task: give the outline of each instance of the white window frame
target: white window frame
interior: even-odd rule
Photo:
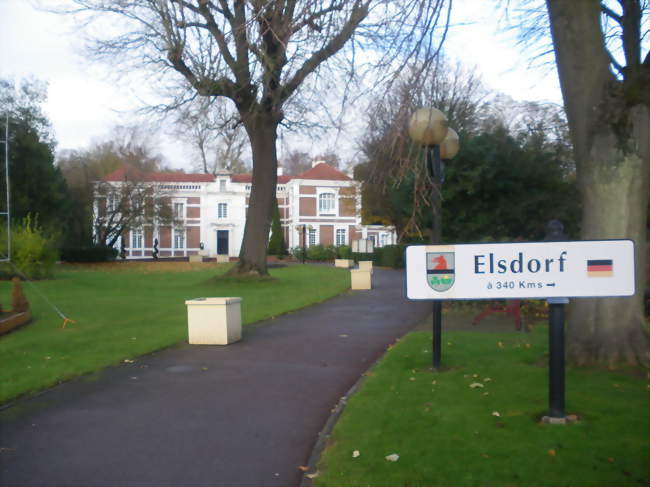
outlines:
[[[316,228],[312,227],[311,229],[307,229],[307,247],[311,247],[318,244],[318,232]]]
[[[217,218],[220,219],[227,219],[228,217],[228,203],[226,202],[222,202],[217,204]]]
[[[319,191],[317,196],[318,214],[320,216],[336,216],[338,213],[337,195],[335,191],[331,190],[322,190],[324,191]],[[326,196],[331,196],[331,208],[322,209],[324,205],[322,203],[326,201],[330,202],[328,197],[328,201],[323,198]]]
[[[111,213],[117,210],[117,195],[113,192],[109,192],[107,195],[106,201],[106,205],[107,213]]]
[[[186,202],[183,200],[174,200],[173,202],[172,200],[173,215],[174,219],[179,220],[184,220],[186,219],[186,215],[187,207]],[[180,205],[181,210],[180,215],[177,209],[178,205]]]
[[[186,232],[185,228],[173,228],[172,242],[173,248],[175,250],[184,250],[186,247]],[[180,236],[180,240],[181,246],[177,246],[178,242]]]
[[[335,228],[335,246],[339,246],[346,245],[347,243],[347,233],[346,229],[342,228]],[[342,234],[342,242],[339,242],[339,234]]]
[[[131,230],[131,249],[143,249],[144,247],[143,243],[144,237],[144,233],[142,228],[135,228]]]
[[[221,192],[225,192],[227,191],[226,186],[227,183],[225,179],[219,179],[219,191]]]

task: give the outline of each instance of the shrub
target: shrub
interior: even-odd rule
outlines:
[[[375,263],[380,266],[395,268],[404,268],[405,264],[404,259],[405,246],[401,245],[389,245],[381,248],[375,249],[376,257],[377,257]]]
[[[351,252],[351,258],[355,260],[354,261],[358,263],[360,261],[373,261],[373,263],[378,265],[379,264],[375,261],[376,255],[375,253],[367,253]]]
[[[20,224],[12,227],[11,236],[11,259],[12,263],[3,264],[0,273],[7,277],[21,274],[30,279],[42,279],[50,277],[58,256],[55,239],[52,235],[47,235],[38,225],[37,219],[27,215]],[[6,234],[0,236],[0,248],[3,255],[7,255],[7,242]]]
[[[285,242],[280,220],[280,214],[276,199],[276,203],[274,207],[271,229],[271,237],[269,242],[268,253],[269,255],[282,256],[287,255]]]
[[[86,247],[63,248],[61,251],[61,260],[68,262],[105,262],[114,260],[117,256],[118,251],[115,248],[103,245],[95,245]]]
[[[332,260],[336,258],[337,253],[335,247],[331,245],[326,246],[320,244],[314,245],[307,248],[307,259],[315,261],[323,261]]]
[[[336,250],[337,258],[342,259],[350,259],[352,258],[352,254],[351,247],[346,245],[342,245],[338,247],[336,247]]]
[[[290,250],[291,255],[297,260],[300,261],[304,260],[303,259],[303,255],[305,255],[303,247],[295,247]]]

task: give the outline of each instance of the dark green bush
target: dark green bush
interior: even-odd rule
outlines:
[[[353,252],[351,253],[351,257],[355,262],[364,261],[373,261],[373,263],[378,265],[376,261],[375,262],[376,254],[374,253],[363,253]]]
[[[112,247],[101,245],[92,245],[94,246],[83,247],[65,248],[61,249],[61,260],[67,262],[104,262],[113,260],[117,257],[118,250]]]
[[[305,252],[303,247],[295,247],[290,250],[291,255],[296,259],[296,260],[301,261],[303,260],[303,256],[306,256]]]
[[[336,248],[331,245],[324,246],[326,245],[317,244],[319,245],[314,245],[307,248],[307,253],[306,255],[308,260],[319,261],[326,261],[335,259],[337,254]]]
[[[389,245],[379,249],[376,249],[380,251],[379,254],[378,265],[381,266],[396,268],[404,268],[405,264],[404,259],[405,245]]]
[[[336,248],[336,258],[343,259],[350,259],[352,258],[352,254],[351,247],[346,245],[342,245],[337,247]]]

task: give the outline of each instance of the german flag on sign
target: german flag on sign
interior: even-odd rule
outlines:
[[[613,276],[613,261],[610,259],[606,260],[587,260],[587,271],[588,277],[609,277]]]

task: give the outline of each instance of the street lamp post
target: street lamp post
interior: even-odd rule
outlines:
[[[426,147],[426,161],[428,173],[432,180],[431,204],[432,208],[432,227],[431,244],[440,244],[442,235],[441,194],[444,167],[443,160],[448,160],[454,157],[459,147],[458,137],[455,131],[448,128],[446,116],[440,111],[434,108],[421,108],[414,113],[409,124],[409,134],[413,141]],[[433,317],[433,370],[440,370],[441,358],[441,300],[434,300],[432,305]]]
[[[294,228],[300,232],[302,233],[302,264],[305,264],[306,251],[307,247],[306,240],[306,234],[308,227],[311,231],[312,228],[311,225],[303,224],[299,224]]]

